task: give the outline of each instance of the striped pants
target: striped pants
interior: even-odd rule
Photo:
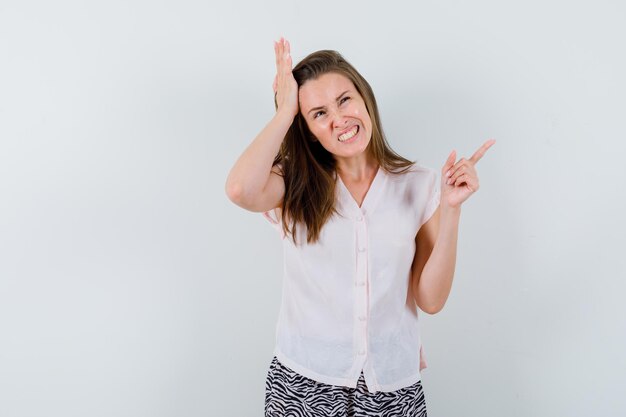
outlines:
[[[420,380],[411,386],[391,392],[383,392],[369,393],[362,373],[355,388],[323,384],[303,376],[283,365],[274,357],[271,362],[266,381],[265,404],[265,417],[368,417],[372,416],[385,417],[427,417],[424,393]]]

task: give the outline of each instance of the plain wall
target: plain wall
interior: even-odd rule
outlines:
[[[388,141],[402,155],[439,171],[451,149],[468,158],[489,137],[498,140],[477,166],[481,189],[463,205],[455,280],[446,308],[434,316],[422,314],[422,335],[429,367],[422,372],[429,417],[522,416],[534,417],[626,415],[626,351],[624,178],[626,94],[625,3],[617,1],[449,1],[443,2],[151,1],[0,1],[0,413],[3,417],[52,416],[67,417],[262,416],[265,380],[271,358],[282,283],[282,252],[279,237],[260,214],[247,212],[230,203],[223,190],[226,176],[238,156],[273,115],[274,40],[284,34],[291,42],[295,62],[317,49],[337,49],[366,77],[375,91]]]

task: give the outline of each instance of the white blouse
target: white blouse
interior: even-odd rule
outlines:
[[[420,372],[426,366],[421,345],[417,310],[409,283],[415,251],[415,237],[421,226],[432,216],[439,204],[440,195],[436,171],[416,164],[405,174],[393,175],[379,168],[360,208],[338,175],[336,191],[337,208],[342,217],[334,215],[321,229],[319,242],[306,244],[306,225],[297,224],[298,247],[283,234],[279,208],[263,213],[281,235],[284,253],[284,273],[282,299],[276,330],[276,343],[274,354],[280,362],[303,376],[327,384],[355,388],[362,370],[369,392],[392,391],[412,385],[421,379]]]

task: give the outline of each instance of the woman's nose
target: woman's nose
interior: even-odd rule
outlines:
[[[338,128],[342,128],[347,126],[349,121],[349,118],[345,116],[338,112],[333,113],[333,123],[334,127]]]

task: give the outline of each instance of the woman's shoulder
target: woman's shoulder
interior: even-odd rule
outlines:
[[[406,169],[400,170],[396,173],[391,172],[387,173],[394,182],[411,182],[423,180],[427,181],[434,176],[438,175],[437,174],[436,170],[432,168],[417,162],[412,163],[414,164],[409,165]]]

